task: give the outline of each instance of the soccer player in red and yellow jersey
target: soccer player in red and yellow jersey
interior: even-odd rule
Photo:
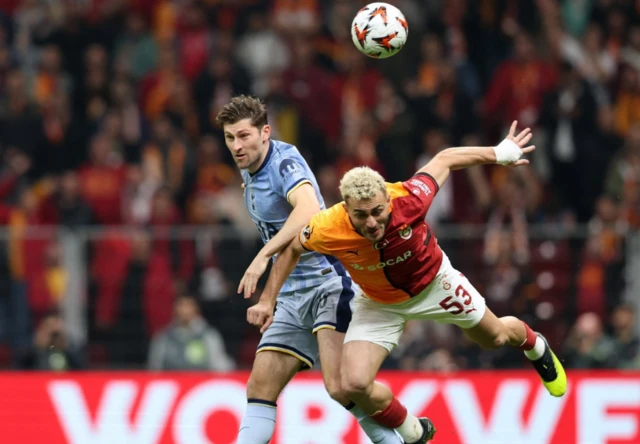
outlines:
[[[509,345],[523,350],[539,374],[545,387],[554,396],[563,396],[567,385],[564,369],[544,338],[519,319],[510,316],[498,318],[486,307],[484,299],[464,276],[453,267],[426,223],[425,216],[437,192],[452,171],[482,164],[496,163],[516,167],[530,163],[521,157],[535,149],[527,144],[532,136],[528,128],[515,135],[517,122],[513,122],[508,137],[495,147],[451,148],[442,151],[406,182],[387,184],[377,172],[365,167],[356,168],[346,173],[339,184],[344,202],[316,214],[298,238],[294,239],[278,256],[260,301],[248,311],[248,321],[264,328],[271,323],[273,302],[281,286],[303,252],[308,250],[334,256],[349,270],[352,278],[363,290],[353,301],[353,316],[346,335],[341,367],[342,391],[380,424],[396,429],[406,442],[423,442],[425,424],[409,413],[388,388],[374,381],[379,368],[389,353],[398,343],[406,322],[411,319],[427,319],[460,326],[471,340],[484,347],[493,349]]]

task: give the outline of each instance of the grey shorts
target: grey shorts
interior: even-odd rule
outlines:
[[[318,345],[315,333],[322,329],[332,329],[342,333],[346,332],[351,319],[351,302],[358,288],[348,276],[334,276],[327,279],[322,285],[293,292],[284,292],[278,296],[273,323],[263,335],[257,349],[257,353],[264,351],[276,351],[289,354],[299,359],[302,363],[302,370],[311,369],[318,356]]]

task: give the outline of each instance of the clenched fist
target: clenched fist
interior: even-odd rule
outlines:
[[[274,304],[270,303],[266,301],[259,301],[258,303],[251,307],[247,310],[247,321],[251,324],[259,328],[262,335],[273,322],[274,310]]]

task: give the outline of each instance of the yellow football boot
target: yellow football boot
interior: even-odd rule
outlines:
[[[535,361],[530,361],[538,373],[545,387],[552,396],[559,397],[563,396],[567,389],[567,377],[563,366],[551,349],[546,339],[541,334],[537,333],[537,335],[545,342],[545,350],[543,356]]]

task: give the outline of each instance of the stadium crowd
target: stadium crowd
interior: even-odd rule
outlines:
[[[444,247],[498,314],[513,313],[547,335],[569,368],[640,368],[637,310],[640,304],[634,284],[633,258],[640,257],[640,247],[633,242],[640,223],[640,1],[630,0],[463,0],[391,0],[409,19],[409,41],[398,55],[386,60],[369,60],[355,49],[350,36],[351,19],[364,2],[341,0],[86,0],[82,1],[6,0],[0,2],[0,217],[3,229],[0,242],[0,367],[64,369],[80,368],[225,369],[250,367],[260,332],[245,323],[246,302],[234,291],[258,246],[257,232],[244,207],[240,179],[213,119],[234,94],[249,93],[266,101],[274,137],[297,145],[315,172],[328,206],[340,201],[337,185],[342,174],[355,165],[370,165],[392,181],[404,180],[446,146],[495,144],[513,119],[534,130],[536,151],[530,168],[481,167],[454,174],[438,195],[427,217]],[[517,367],[527,365],[519,351],[485,352],[470,345],[451,326],[411,321],[401,343],[386,364],[389,368],[441,370]],[[70,289],[79,282],[68,252],[76,251],[87,272],[81,291],[84,340],[66,333],[80,327],[64,313]],[[222,235],[198,228],[223,227]],[[33,228],[64,227],[61,232]],[[68,247],[80,238],[81,248]]]

